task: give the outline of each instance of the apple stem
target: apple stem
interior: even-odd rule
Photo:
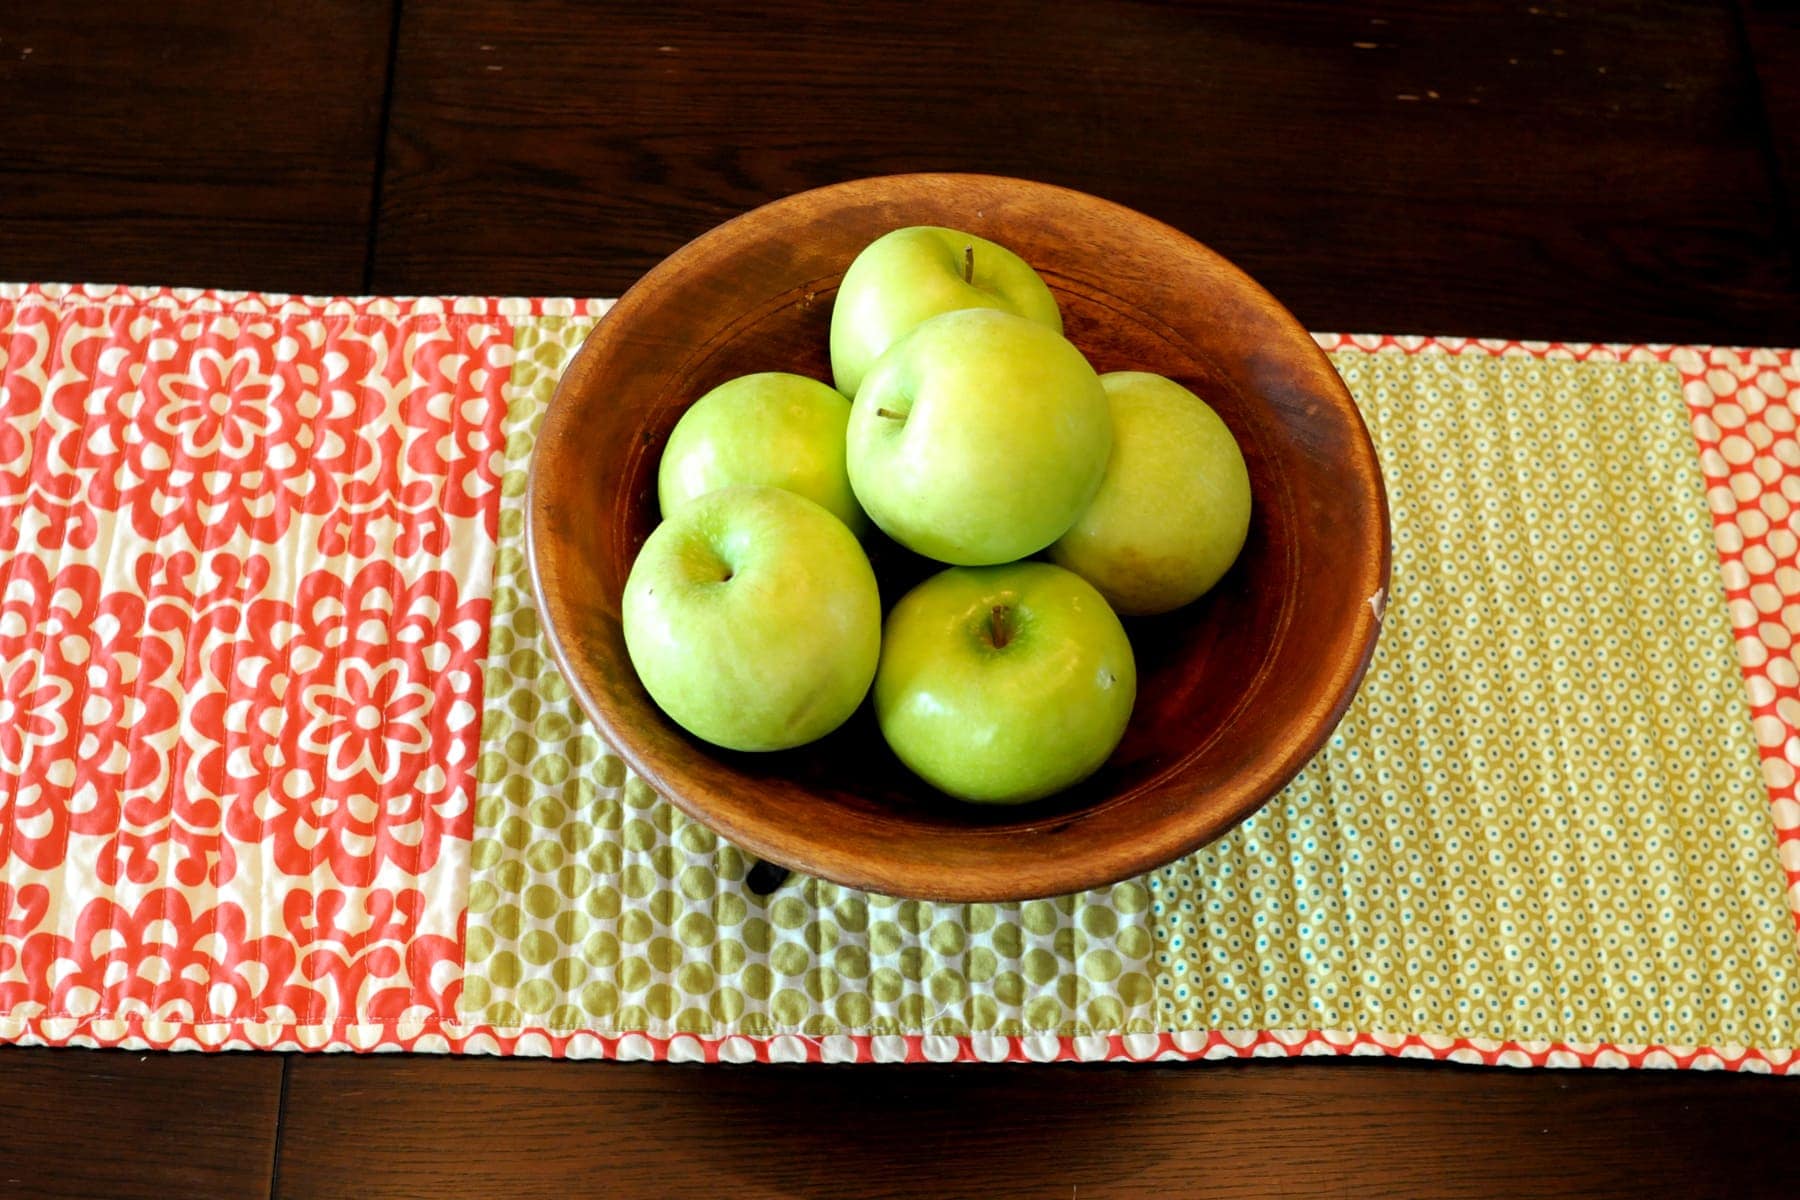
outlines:
[[[1010,610],[1006,605],[996,605],[990,611],[990,632],[992,644],[996,649],[1003,648],[1010,642],[1012,633],[1009,620]]]
[[[903,421],[906,419],[906,414],[901,412],[897,412],[884,408],[877,408],[875,415],[880,418]]]
[[[965,283],[972,283],[974,264],[974,251],[973,244],[965,245],[964,251],[963,276]]]

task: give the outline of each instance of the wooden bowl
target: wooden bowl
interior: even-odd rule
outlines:
[[[1357,409],[1323,353],[1290,314],[1234,266],[1178,231],[1118,205],[1053,186],[981,175],[914,175],[869,179],[794,195],[730,221],[682,248],[640,280],[596,327],[563,376],[537,441],[530,482],[528,536],[532,578],[555,655],[585,710],[634,769],[683,811],[766,860],[855,887],[925,900],[1020,900],[1105,885],[1165,864],[1217,838],[1272,797],[1324,742],[1351,700],[1375,644],[1389,572],[1389,524],[1379,464]],[[744,373],[783,369],[830,381],[827,342],[832,301],[843,272],[863,246],[891,228],[939,224],[996,240],[1031,262],[1059,298],[1069,337],[1100,372],[1132,368],[1173,376],[1207,399],[1237,436],[1249,466],[1255,511],[1246,548],[1226,579],[1195,605],[1160,618],[1127,621],[1140,672],[1137,705],[1124,740],[1103,770],[1075,789],[1024,808],[982,808],[948,801],[914,778],[884,746],[868,704],[840,731],[806,748],[761,756],[721,751],[693,739],[660,712],[637,680],[622,640],[620,602],[631,562],[657,521],[656,478],[661,447],[684,408],[716,384]],[[889,545],[872,551],[888,605],[932,568]]]

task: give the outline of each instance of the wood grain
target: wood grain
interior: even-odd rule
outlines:
[[[779,20],[702,4],[545,2],[501,9],[473,0],[408,7],[401,29],[375,279],[381,289],[616,295],[676,247],[729,216],[781,195],[861,176],[924,169],[1013,174],[1086,190],[1168,221],[1242,265],[1312,328],[1628,340],[1785,341],[1800,315],[1733,15],[1719,3],[1645,0],[1627,5],[1091,3],[1047,7],[1018,0],[958,7],[953,22],[932,6],[790,5]]]
[[[1157,868],[1220,836],[1277,793],[1331,733],[1369,662],[1388,578],[1389,529],[1379,465],[1356,406],[1316,344],[1267,294],[1212,252],[1156,221],[1068,190],[985,176],[915,174],[819,189],[755,210],[688,246],[631,289],[588,340],[564,376],[536,441],[527,516],[533,578],[550,643],[582,705],[641,776],[691,814],[755,855],[851,886],[923,899],[1018,900],[1100,887]],[[620,597],[639,548],[659,519],[655,471],[670,430],[691,402],[725,380],[755,371],[782,370],[823,377],[829,313],[843,270],[876,236],[906,225],[945,225],[995,240],[1031,262],[1056,294],[1067,334],[1098,371],[1142,369],[1173,377],[1207,399],[1243,446],[1255,500],[1249,542],[1230,574],[1200,602],[1159,618],[1127,622],[1139,666],[1136,704],[1123,741],[1098,773],[1060,795],[1026,807],[947,803],[890,755],[867,713],[822,741],[784,754],[727,754],[694,739],[661,713],[638,681],[625,648]],[[890,603],[905,590],[889,575],[882,594]]]
[[[223,0],[187,0],[150,6],[80,0],[72,3],[3,5],[0,23],[0,279],[185,285],[329,293],[362,291],[391,16],[387,4],[354,0],[302,0],[273,11]]]
[[[166,1200],[170,1197],[236,1198],[268,1196],[272,1180],[283,1063],[278,1056],[235,1054],[209,1055],[0,1048],[0,1197],[55,1197]]]
[[[1102,1197],[1430,1196],[1443,1198],[1602,1196],[1768,1197],[1793,1195],[1791,1148],[1800,1124],[1786,1081],[1678,1075],[1479,1070],[1438,1065],[1281,1062],[1178,1067],[860,1068],[717,1068],[319,1057],[294,1061],[277,1196],[318,1200],[472,1194],[516,1197],[729,1195],[735,1200],[787,1197]]]
[[[1778,216],[1793,260],[1796,277],[1800,279],[1800,5],[1793,0],[1737,0],[1745,42],[1746,58],[1753,71],[1761,106],[1759,126],[1766,139],[1780,212]],[[1800,329],[1781,340],[1784,345],[1800,344]]]

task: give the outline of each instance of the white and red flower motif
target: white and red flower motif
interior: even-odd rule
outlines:
[[[345,783],[359,778],[395,778],[407,765],[423,761],[430,747],[429,715],[433,694],[423,682],[408,678],[403,664],[393,660],[377,663],[356,659],[341,662],[337,681],[317,680],[300,688],[298,697],[303,723],[296,743],[303,753],[323,760],[325,777],[333,783]]]
[[[402,557],[446,551],[456,521],[478,521],[489,539],[497,537],[500,431],[505,408],[501,393],[505,372],[488,365],[493,350],[503,342],[510,351],[510,332],[487,323],[462,321],[418,322],[398,329],[388,320],[364,314],[343,326],[322,357],[326,376],[319,385],[333,412],[348,414],[339,424],[362,433],[339,449],[327,432],[315,443],[338,494],[319,544],[322,552],[362,558],[388,552]],[[389,540],[378,535],[381,530],[394,530]]]
[[[183,830],[170,828],[166,815],[179,705],[175,647],[169,634],[151,628],[145,595],[104,589],[100,571],[84,563],[68,563],[52,577],[40,558],[26,555],[13,560],[0,601],[0,866],[13,858],[42,871],[63,861],[71,833],[106,839],[96,872],[103,881],[117,882],[122,866],[146,883],[155,867],[144,855],[148,846],[185,842]]]
[[[28,528],[38,548],[92,545],[96,513],[121,512],[139,538],[163,547],[177,533],[196,551],[241,540],[276,545],[305,517],[319,522],[315,548],[325,555],[442,554],[458,521],[479,521],[493,537],[504,373],[490,365],[511,342],[504,322],[425,313],[401,323],[368,316],[193,314],[162,307],[22,305],[0,300],[6,388],[0,401],[0,549],[10,548]]]
[[[270,846],[276,868],[289,875],[308,876],[323,862],[342,885],[368,887],[386,862],[416,873],[434,864],[443,839],[470,837],[480,657],[485,648],[489,602],[461,600],[458,582],[448,571],[428,571],[410,579],[390,562],[366,564],[347,577],[317,570],[302,578],[297,598],[265,597],[201,613],[203,678],[194,679],[192,720],[186,738],[195,751],[189,786],[220,801],[231,839]]]
[[[513,327],[496,312],[419,302],[400,308],[293,300],[215,304],[210,296],[0,288],[0,1020],[120,1017],[141,1029],[170,1021],[340,1022],[365,1009],[444,1020],[453,1014],[461,963],[460,916],[443,892],[458,863],[442,846],[469,837],[489,568],[498,519],[498,445]]]
[[[98,372],[98,364],[114,335],[114,314],[85,306],[69,309],[0,301],[0,422],[0,552],[11,553],[24,545],[49,550],[91,547],[97,531],[96,515],[83,500],[84,487],[80,473],[59,469],[52,457],[55,439],[49,425],[59,399],[78,406],[85,402],[88,383]]]
[[[290,892],[283,909],[284,923],[293,944],[301,948],[299,971],[308,986],[325,1001],[314,1013],[354,1013],[380,1022],[423,1011],[442,1018],[452,1018],[461,989],[462,924],[454,937],[421,933],[428,898],[418,889],[374,889],[360,894],[329,890],[315,896]]]
[[[291,893],[283,907],[282,926],[259,934],[251,929],[251,914],[234,902],[199,908],[184,889],[159,887],[129,906],[101,896],[84,904],[67,934],[41,927],[50,902],[47,889],[34,885],[17,892],[0,882],[0,1015],[32,1005],[40,1018],[127,1019],[186,1023],[229,1020],[301,1024],[333,1020],[340,1011],[379,1020],[452,1018],[460,985],[461,940],[420,932],[424,896],[416,890],[368,892],[356,903],[343,892]]]
[[[21,968],[21,949],[27,938],[41,927],[51,907],[49,888],[43,884],[29,883],[16,886],[0,880],[0,981]],[[9,1007],[0,999],[0,1012]]]
[[[404,827],[408,810],[392,797],[416,784],[438,726],[429,718],[438,693],[418,683],[394,683],[427,659],[451,664],[474,634],[465,626],[447,646],[411,612],[411,639],[394,658],[369,656],[384,637],[374,630],[387,613],[365,606],[351,614],[363,638],[334,660],[344,687],[302,672],[302,694],[314,697],[312,720],[302,720],[254,689],[259,681],[243,676],[246,646],[258,646],[262,667],[278,659],[302,666],[321,661],[317,648],[292,642],[313,635],[332,646],[343,640],[324,630],[316,606],[311,621],[289,619],[280,599],[262,598],[272,575],[267,558],[215,555],[202,571],[194,555],[140,558],[135,587],[107,592],[97,568],[72,562],[52,577],[36,556],[18,557],[0,600],[0,829],[0,865],[13,858],[42,871],[63,863],[71,835],[104,840],[92,869],[103,883],[153,884],[165,868],[176,883],[219,885],[234,875],[236,850],[224,827],[224,800],[270,778],[251,771],[231,792],[208,786],[207,773],[182,770],[228,741],[233,710],[259,713],[265,727],[301,732],[296,763],[324,762],[324,792],[309,799],[315,811],[369,810],[377,787],[387,786],[387,815]],[[239,663],[238,682],[222,679],[206,704],[207,646],[211,661]],[[302,587],[303,597],[340,587],[335,576],[315,572]],[[430,865],[440,831],[431,826],[412,860]],[[445,688],[474,686],[467,662],[440,681]],[[264,625],[262,641],[239,639],[252,607]],[[358,579],[379,585],[394,569],[380,565]],[[365,598],[376,604],[391,593],[375,586]],[[467,808],[459,798],[429,811]],[[371,878],[376,864],[344,874]]]

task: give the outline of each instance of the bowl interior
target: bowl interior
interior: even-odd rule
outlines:
[[[568,371],[540,436],[529,510],[533,568],[554,648],[584,705],[635,767],[680,806],[759,855],[842,882],[925,898],[1017,898],[1097,885],[1158,865],[1225,831],[1292,776],[1341,715],[1372,648],[1387,571],[1386,514],[1372,448],[1347,394],[1308,336],[1254,284],[1193,241],[1125,209],[1059,189],[980,177],[928,176],[869,181],[791,198],[720,228],[657,268],[606,317]],[[786,370],[829,381],[828,326],[838,278],[862,245],[900,224],[948,224],[1008,245],[1036,266],[1061,303],[1066,333],[1098,371],[1141,369],[1173,377],[1209,401],[1239,439],[1253,484],[1253,520],[1245,550],[1225,579],[1196,604],[1163,617],[1126,620],[1140,671],[1138,704],[1121,746],[1096,776],[1056,798],[1017,808],[958,805],[918,781],[885,749],[868,704],[840,731],[806,748],[764,756],[724,752],[691,738],[659,713],[632,674],[619,627],[619,600],[633,557],[657,522],[656,471],[663,443],[686,406],[719,382],[754,371]],[[872,533],[871,550],[887,606],[937,567]]]

